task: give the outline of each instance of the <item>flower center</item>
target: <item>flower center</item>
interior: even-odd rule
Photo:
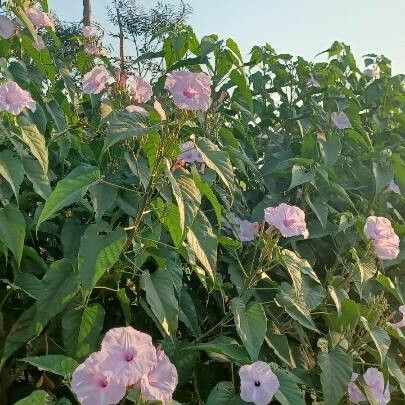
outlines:
[[[108,385],[108,381],[107,377],[103,376],[100,376],[98,383],[101,388],[106,388]]]
[[[194,98],[194,96],[198,93],[195,90],[190,87],[186,88],[183,92],[183,95],[188,98]]]
[[[295,222],[294,219],[284,219],[283,221],[283,225],[286,227],[290,227]]]
[[[260,387],[261,383],[260,381],[255,381],[254,384],[256,387]]]
[[[130,352],[129,352],[125,354],[125,361],[130,362],[134,359],[134,353]]]

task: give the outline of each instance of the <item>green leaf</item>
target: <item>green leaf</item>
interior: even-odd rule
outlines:
[[[290,185],[287,191],[289,191],[298,186],[312,181],[315,179],[315,171],[311,170],[307,170],[305,166],[297,165],[299,164],[294,164],[292,168]]]
[[[31,338],[41,333],[46,322],[41,322],[37,317],[37,307],[35,303],[25,311],[12,326],[11,330],[6,339],[4,344],[1,362],[0,363],[0,370],[7,359],[17,350],[22,346]]]
[[[172,279],[168,270],[158,270],[151,275],[148,271],[144,271],[141,277],[141,287],[146,291],[146,300],[150,306],[153,313],[157,319],[163,331],[169,336],[174,337],[177,331],[179,304],[175,297]]]
[[[342,147],[341,145],[340,136],[335,132],[330,132],[327,136],[323,133],[319,133],[317,138],[319,145],[321,154],[323,158],[324,162],[327,167],[332,167],[337,160],[341,152]]]
[[[325,404],[332,405],[339,404],[341,399],[347,391],[347,387],[350,380],[353,369],[353,361],[351,357],[340,348],[336,348],[328,353],[321,353],[318,357],[318,363],[322,371],[321,376],[321,381]]]
[[[232,38],[228,38],[226,41],[226,45],[238,58],[242,63],[243,61],[243,59],[241,53],[237,44]]]
[[[57,130],[61,132],[65,129],[66,125],[65,117],[64,112],[57,101],[55,99],[51,99],[50,101],[45,104],[47,110],[51,116],[55,124]]]
[[[380,357],[381,365],[384,361],[387,353],[391,343],[390,337],[387,333],[383,328],[378,326],[374,326],[370,327],[366,318],[360,316],[361,322],[362,320],[363,325],[368,332],[374,343],[378,351]]]
[[[142,115],[134,113],[120,112],[116,112],[113,116],[110,125],[108,134],[105,139],[103,147],[100,156],[102,157],[108,149],[117,143],[126,139],[146,135],[153,129],[159,128],[159,125],[157,125],[146,127],[146,120]]]
[[[24,177],[24,170],[22,162],[11,150],[5,150],[0,153],[0,174],[10,185],[18,203],[19,197],[19,189]]]
[[[305,401],[303,397],[303,394],[297,384],[297,377],[293,374],[286,370],[279,368],[274,367],[274,371],[280,383],[280,387],[276,394],[275,393],[275,398],[283,405],[305,405]]]
[[[277,295],[275,300],[277,304],[284,308],[287,313],[295,320],[305,327],[309,329],[314,331],[319,332],[316,326],[311,317],[310,312],[302,296],[296,296],[295,292],[289,284],[285,283],[281,283],[280,287],[280,291]]]
[[[272,333],[268,331],[265,340],[269,347],[273,350],[277,357],[289,366],[289,367],[294,368],[294,362],[287,337],[284,335]]]
[[[166,165],[165,172],[166,176],[169,180],[179,210],[180,228],[183,233],[190,227],[198,211],[201,201],[201,196],[192,178],[182,173],[175,176],[172,173],[170,169],[170,164],[166,159]]]
[[[47,175],[48,171],[48,150],[46,145],[44,136],[41,134],[36,126],[28,121],[26,118],[20,118],[19,123],[21,131],[21,137],[24,142],[29,148],[32,154],[38,161],[42,168],[44,174]]]
[[[51,405],[52,403],[51,397],[50,397],[46,391],[41,390],[37,390],[33,392],[29,395],[29,396],[22,399],[15,403],[14,405]]]
[[[38,230],[40,225],[61,209],[77,201],[86,193],[89,186],[97,181],[101,178],[100,171],[97,167],[89,166],[78,166],[69,173],[66,177],[59,181],[51,195],[45,203],[37,223],[36,229]]]
[[[19,361],[22,361],[28,363],[38,368],[39,370],[48,372],[65,377],[65,378],[72,374],[75,369],[77,368],[78,364],[75,360],[69,357],[62,355],[44,355],[46,356],[34,357],[27,357]]]
[[[41,280],[40,280],[34,275],[30,273],[23,273],[17,272],[14,279],[14,284],[19,288],[20,288],[30,296],[36,300],[37,300],[41,297],[43,289],[43,285]]]
[[[36,193],[41,196],[44,200],[48,199],[52,192],[48,176],[46,172],[44,173],[43,169],[38,161],[30,157],[24,157],[23,162],[24,170],[27,177],[31,182],[33,184],[33,188]]]
[[[393,178],[393,171],[391,167],[389,166],[381,165],[375,162],[373,162],[373,172],[375,180],[375,193],[376,195],[389,185],[390,182]]]
[[[78,291],[79,285],[77,272],[73,269],[72,262],[68,259],[62,259],[52,263],[42,280],[43,290],[41,295],[37,303],[37,312],[38,320],[46,323],[56,315],[63,311]]]
[[[389,374],[397,381],[402,392],[405,396],[405,376],[403,372],[396,362],[395,360],[388,356],[386,357],[386,361],[388,368]]]
[[[19,267],[21,261],[26,233],[26,224],[23,216],[19,210],[12,204],[9,204],[0,210],[0,239],[8,248],[13,254],[16,261]]]
[[[231,305],[231,309],[234,316],[234,319],[237,332],[248,352],[253,362],[257,360],[257,359],[267,331],[267,319],[263,308],[261,304],[257,302],[249,302],[246,306],[241,298],[232,298]]]
[[[233,386],[232,382],[228,381],[222,381],[215,385],[215,386],[211,391],[206,401],[206,405],[237,405],[245,403],[236,395],[234,386]]]
[[[116,200],[117,194],[117,188],[105,183],[101,182],[89,187],[90,196],[93,207],[96,215],[96,219],[100,220],[107,210],[111,208]]]
[[[230,161],[228,153],[220,150],[216,145],[206,138],[199,138],[196,143],[197,148],[201,153],[203,159],[206,165],[211,169],[215,171],[228,189],[232,196],[233,195],[234,189],[234,174],[232,165]]]
[[[105,310],[100,304],[96,303],[85,307],[86,308],[71,308],[63,315],[62,322],[63,341],[69,355],[73,356],[73,357],[81,360],[97,349],[101,333],[103,329],[103,325],[105,316]]]
[[[81,240],[78,258],[78,266],[80,278],[82,282],[83,289],[86,295],[89,295],[94,287],[105,272],[111,268],[118,261],[126,240],[126,234],[124,228],[118,228],[111,232],[106,234],[99,234],[105,230],[101,228],[96,224],[88,226]]]
[[[184,286],[181,291],[181,294],[179,306],[179,318],[187,327],[191,331],[196,338],[201,334],[201,332],[199,325],[197,311],[193,301],[190,295]]]
[[[187,239],[189,246],[210,276],[213,280],[215,278],[217,257],[217,246],[218,242],[217,237],[213,232],[211,225],[205,215],[200,210],[196,216],[194,221],[187,233]]]
[[[189,347],[189,349],[194,350],[204,350],[210,353],[215,353],[225,357],[229,361],[233,363],[242,364],[246,364],[250,362],[250,358],[248,353],[246,349],[242,346],[235,340],[231,338],[225,336],[221,336],[209,342],[205,343],[200,343]]]
[[[287,249],[283,249],[281,253],[282,260],[284,265],[290,273],[293,280],[298,276],[294,275],[300,273],[307,275],[319,284],[321,283],[318,277],[307,260],[301,258],[294,253],[294,252]]]

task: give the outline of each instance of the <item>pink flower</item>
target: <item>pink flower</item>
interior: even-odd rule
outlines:
[[[162,121],[166,121],[167,117],[166,118],[166,114],[162,107],[162,106],[158,100],[155,100],[154,102],[154,106],[153,106],[156,112],[159,114]]]
[[[241,220],[239,225],[240,227],[240,239],[242,242],[254,240],[257,235],[259,231],[259,224],[256,222],[250,222],[246,220]]]
[[[375,402],[372,402],[381,405],[385,405],[389,403],[390,399],[390,393],[388,383],[384,389],[384,377],[382,373],[378,369],[374,368],[368,368],[363,376],[366,386],[365,388],[367,396]]]
[[[399,312],[403,313],[402,314],[402,318],[399,322],[393,323],[389,323],[390,326],[394,328],[401,328],[405,327],[405,305],[403,305],[399,307]]]
[[[93,38],[102,36],[102,32],[97,27],[91,26],[85,26],[82,32],[84,37],[89,38]]]
[[[331,118],[335,126],[339,129],[346,129],[351,127],[351,124],[348,117],[347,116],[344,112],[334,112],[331,114]]]
[[[37,37],[33,44],[36,50],[40,51],[41,50],[45,49],[46,47],[42,37],[38,36]]]
[[[50,27],[48,28],[54,29],[54,24],[52,20],[48,14],[41,11],[33,7],[29,7],[26,11],[28,17],[34,26],[38,28],[45,28]]]
[[[34,112],[36,109],[36,103],[31,97],[30,93],[20,88],[18,84],[12,81],[8,81],[0,86],[0,111],[7,111],[13,115],[17,115],[21,113],[25,107]]]
[[[104,364],[106,360],[107,354],[102,352],[97,352],[92,354],[81,364],[77,367],[72,376],[71,387],[73,391],[82,405],[105,405],[116,404],[125,396],[126,390],[126,386],[117,382],[116,377],[112,371],[105,369]]]
[[[114,374],[119,382],[127,386],[132,385],[137,383],[143,375],[149,373],[156,365],[156,351],[152,343],[152,338],[148,335],[138,331],[131,327],[113,328],[107,332],[102,342],[101,350],[108,354],[105,364],[106,369],[111,370]]]
[[[289,237],[298,235],[302,234],[305,239],[309,237],[309,233],[306,226],[305,215],[304,211],[298,207],[283,203],[276,207],[269,207],[264,210],[265,214],[265,220],[270,226],[274,227],[279,230],[281,234],[285,237]]]
[[[8,18],[3,15],[0,15],[0,37],[7,39],[11,38],[15,33],[17,28],[15,24]]]
[[[144,103],[149,101],[153,95],[153,91],[151,85],[141,77],[130,76],[127,80],[129,91],[133,102],[140,103]]]
[[[85,44],[84,46],[84,50],[87,54],[95,56],[106,56],[107,54],[107,53],[106,49],[101,46],[90,44]]]
[[[272,371],[270,367],[266,362],[259,361],[249,365],[244,365],[239,370],[239,374],[241,382],[241,393],[240,395],[241,399],[247,402],[252,402],[257,405],[265,405],[269,404],[275,394],[278,390],[280,386],[277,376]]]
[[[309,78],[306,83],[307,87],[314,87],[319,88],[320,86],[319,82],[316,80],[312,73],[311,73],[309,77]]]
[[[182,109],[197,111],[207,111],[211,104],[211,88],[212,82],[209,76],[204,73],[196,73],[185,71],[176,71],[169,75],[166,80],[165,87],[172,95],[176,106]]]
[[[163,351],[159,350],[157,353],[157,365],[149,373],[142,376],[140,383],[141,391],[143,398],[149,401],[162,401],[164,405],[168,403],[172,400],[172,395],[178,383],[178,377],[176,368],[170,361]]]
[[[383,260],[391,260],[396,258],[400,252],[399,247],[400,242],[399,238],[392,227],[390,220],[384,217],[369,216],[366,221],[364,228],[365,235],[372,241],[376,255]]]
[[[367,399],[363,393],[355,383],[359,375],[358,374],[353,372],[351,378],[350,383],[349,381],[347,392],[348,390],[349,401],[350,401],[355,404],[358,404],[359,402],[366,401]]]
[[[148,112],[142,107],[135,105],[130,105],[125,108],[127,112],[132,113],[137,113],[146,116],[148,115]]]
[[[105,67],[101,66],[96,66],[89,72],[84,75],[83,80],[83,92],[89,94],[97,94],[104,90],[110,77],[111,77],[109,73]]]
[[[256,222],[250,222],[246,220],[241,220],[239,217],[232,213],[228,213],[224,222],[224,227],[229,229],[233,234],[243,242],[251,241],[255,239],[259,231],[259,224]]]
[[[385,192],[393,192],[397,194],[401,195],[401,191],[399,187],[395,182],[396,181],[392,180],[391,181],[385,190]]]
[[[193,141],[188,141],[180,145],[181,151],[180,159],[187,163],[193,163],[196,162],[201,163],[205,162],[203,161],[201,153],[197,150]]]
[[[379,78],[380,70],[379,66],[376,64],[369,64],[363,72],[364,76],[373,79]]]

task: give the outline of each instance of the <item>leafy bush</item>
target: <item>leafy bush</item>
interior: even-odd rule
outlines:
[[[323,402],[330,405],[347,402],[348,394],[374,403],[403,402],[405,391],[403,348],[405,343],[398,307],[405,303],[404,256],[405,124],[404,75],[393,76],[387,58],[368,54],[365,73],[359,70],[348,45],[336,42],[327,50],[328,62],[313,63],[277,52],[269,45],[254,47],[245,62],[235,42],[207,35],[199,42],[188,26],[178,26],[166,34],[162,51],[145,57],[163,58],[165,74],[153,83],[153,100],[148,82],[118,72],[107,57],[86,54],[82,47],[93,39],[76,38],[80,51],[65,58],[62,44],[51,28],[35,28],[26,14],[27,1],[8,2],[7,9],[18,28],[14,35],[0,40],[1,72],[0,105],[2,117],[0,163],[0,239],[1,265],[0,336],[2,349],[0,404],[77,403],[69,384],[74,368],[99,348],[104,335],[113,328],[131,326],[150,335],[177,368],[178,384],[173,397],[180,403],[241,404],[239,376],[252,376],[251,362],[278,387],[274,400],[286,405]],[[140,402],[138,390],[130,390],[126,402]],[[48,46],[38,51],[38,32]],[[261,382],[253,380],[247,399]],[[20,114],[17,105],[24,98],[26,107]],[[42,10],[48,11],[46,0],[41,1]]]

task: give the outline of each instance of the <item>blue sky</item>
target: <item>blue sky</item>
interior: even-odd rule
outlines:
[[[199,37],[208,34],[217,33],[221,38],[233,37],[239,44],[246,55],[253,45],[268,42],[280,53],[289,53],[311,59],[318,53],[328,48],[335,39],[349,43],[357,57],[369,53],[383,54],[392,60],[394,73],[405,73],[405,0],[341,0],[337,1],[327,0],[188,0],[194,11],[190,22]],[[82,0],[48,0],[51,8],[64,20],[81,20]],[[115,30],[106,21],[106,5],[111,4],[111,0],[92,0],[94,17],[108,32]],[[143,4],[154,4],[156,0],[138,0]]]

